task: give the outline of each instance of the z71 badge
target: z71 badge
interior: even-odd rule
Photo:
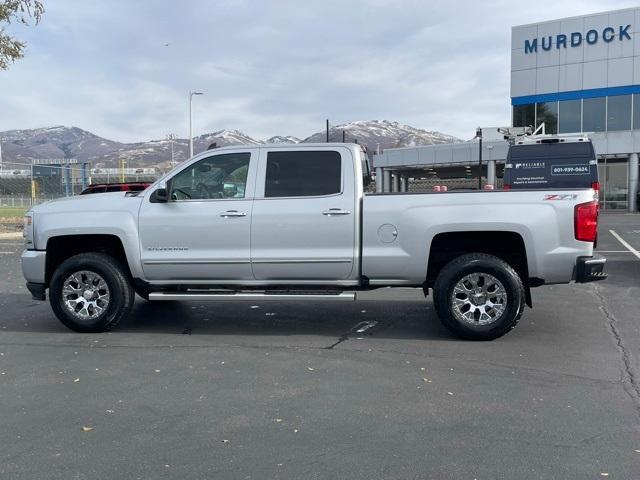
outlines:
[[[548,195],[544,195],[544,200],[574,200],[578,197],[577,196],[576,194],[546,194]]]

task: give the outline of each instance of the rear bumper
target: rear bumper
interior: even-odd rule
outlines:
[[[588,256],[578,257],[576,265],[576,275],[575,279],[577,283],[584,283],[603,280],[607,278],[608,274],[603,271],[606,263],[606,258],[598,255],[597,256],[587,257]]]

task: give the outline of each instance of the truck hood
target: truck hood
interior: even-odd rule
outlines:
[[[137,196],[125,195],[129,192],[110,192],[108,193],[101,193],[63,197],[56,199],[35,206],[29,211],[35,214],[59,212],[79,212],[86,213],[94,211],[98,212],[120,210],[131,211],[133,205],[139,206],[142,200],[143,195]]]

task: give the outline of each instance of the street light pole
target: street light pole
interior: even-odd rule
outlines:
[[[194,95],[203,95],[203,92],[191,91],[189,93],[189,140],[190,154],[190,158],[193,157],[194,152],[193,151],[193,134],[192,127],[193,123],[192,112],[192,99]]]
[[[478,189],[482,191],[482,165],[483,167],[482,158],[482,129],[478,126],[476,132],[476,137],[478,138],[479,142],[479,162],[478,185]]]

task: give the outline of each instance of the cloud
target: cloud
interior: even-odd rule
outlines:
[[[243,130],[252,136],[265,138],[277,134],[303,137],[322,129],[325,117],[335,124],[358,119],[390,119],[467,138],[473,135],[476,125],[504,125],[510,122],[509,92],[510,30],[515,25],[635,5],[626,1],[542,1],[513,7],[513,2],[352,0],[315,2],[283,1],[144,1],[76,2],[61,0],[48,2],[44,20],[38,27],[15,30],[28,44],[25,58],[0,75],[0,130],[70,123],[121,142],[160,138],[171,132],[186,137],[188,129],[188,91],[201,89],[206,95],[194,99],[195,134],[226,128]]]

